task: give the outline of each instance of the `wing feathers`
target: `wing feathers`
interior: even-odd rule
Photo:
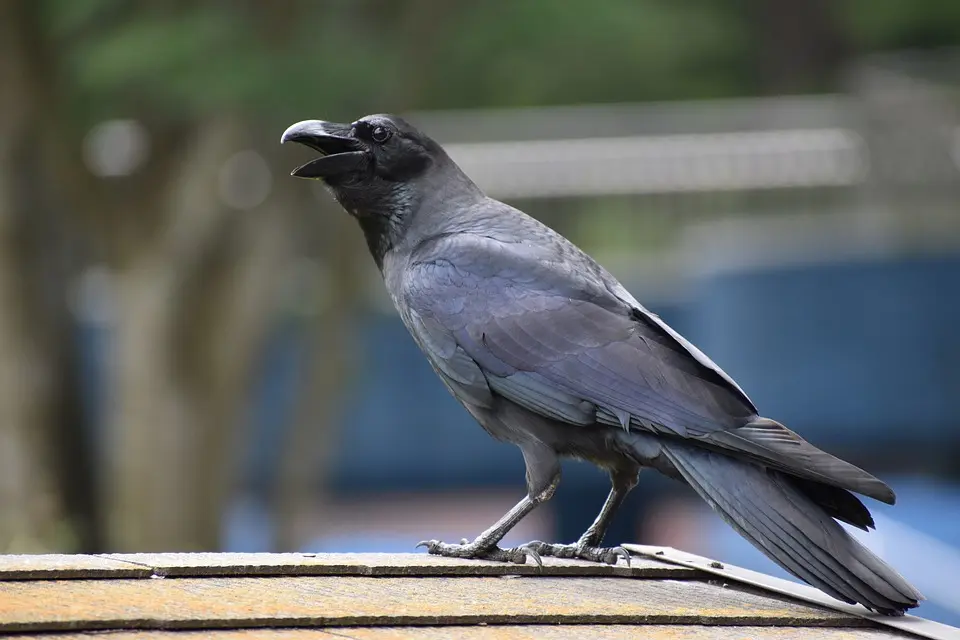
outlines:
[[[564,392],[538,374],[527,372],[519,372],[510,376],[504,377],[490,376],[487,381],[492,390],[531,411],[550,418],[576,425],[584,426],[596,423],[596,406],[572,394]]]
[[[461,234],[444,240],[455,244],[432,247],[431,252],[444,255],[409,269],[404,295],[409,310],[408,326],[458,396],[476,403],[495,392],[540,415],[576,425],[601,424],[699,440],[704,445],[793,474],[893,503],[893,492],[875,477],[814,447],[780,424],[757,417],[753,404],[713,362],[654,315],[641,308],[607,273],[586,263],[579,270],[561,261],[538,260],[523,252],[532,247]],[[851,511],[853,520],[864,521]]]

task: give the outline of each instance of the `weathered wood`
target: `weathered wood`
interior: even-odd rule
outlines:
[[[520,565],[500,562],[455,559],[422,554],[382,554],[378,553],[312,554],[288,553],[281,554],[199,553],[171,553],[167,554],[118,554],[102,556],[109,559],[151,567],[156,575],[185,577],[194,576],[333,575],[374,576],[486,576],[517,575],[570,576],[613,576],[655,578],[702,578],[706,574],[689,568],[645,558],[633,558],[629,567],[622,560],[616,566],[566,559],[544,558],[542,571],[531,563]]]
[[[345,637],[370,640],[463,638],[467,640],[595,638],[602,640],[637,637],[716,640],[720,638],[790,640],[813,637],[837,640],[882,640],[913,637],[952,638],[952,628],[908,616],[896,619],[898,628],[877,628],[887,619],[865,618],[859,608],[822,606],[801,600],[807,596],[792,583],[785,587],[772,578],[666,548],[631,547],[645,557],[634,557],[632,568],[547,558],[542,572],[533,566],[441,558],[420,554],[138,554],[98,556],[0,556],[0,634],[31,632],[26,638],[94,639],[93,630],[111,630],[111,640],[169,637],[177,629],[177,640],[238,640],[263,636],[277,640],[330,640]]]
[[[286,626],[386,626],[459,624],[587,624],[591,623],[846,626],[861,626],[870,623],[850,615],[701,581],[627,579],[611,577],[431,577],[427,578],[301,577],[176,578],[172,579],[29,581],[0,582],[0,632],[68,630],[176,628],[184,629]]]
[[[356,628],[331,632],[320,629],[263,629],[184,631],[173,632],[156,630],[117,632],[109,634],[109,640],[290,640],[441,640],[457,639],[462,640],[634,640],[639,638],[658,640],[806,640],[813,638],[820,640],[903,640],[905,636],[880,630],[855,629],[741,626],[719,627],[696,625],[617,625],[526,625],[504,626],[500,625]],[[39,636],[47,640],[96,640],[102,636],[89,633],[67,633]],[[9,640],[38,640],[36,635],[9,636]]]
[[[130,562],[93,555],[52,555],[0,555],[0,580],[43,580],[85,578],[125,578],[150,577],[153,570],[149,567]]]

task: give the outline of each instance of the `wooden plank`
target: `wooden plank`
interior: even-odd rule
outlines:
[[[156,575],[185,577],[190,576],[335,575],[372,576],[489,576],[512,575],[577,576],[614,576],[656,578],[703,578],[704,574],[695,570],[647,558],[638,558],[628,567],[622,560],[614,566],[577,560],[544,558],[542,571],[530,562],[523,565],[479,560],[467,560],[434,556],[423,553],[412,554],[352,553],[341,554],[259,553],[253,554],[231,553],[167,553],[163,554],[109,554],[105,558],[151,567]]]
[[[111,632],[108,640],[255,640],[395,640],[540,640],[633,640],[640,638],[671,640],[811,640],[903,640],[906,636],[887,630],[792,627],[673,625],[521,625],[507,626],[495,625],[473,626],[348,628],[330,632],[320,629],[252,629],[238,630],[164,631],[160,630]],[[101,635],[76,633],[6,636],[11,640],[97,640]]]
[[[39,580],[93,578],[124,578],[149,577],[152,573],[151,568],[137,563],[93,555],[79,555],[50,554],[46,555],[0,555],[0,580]]]
[[[452,624],[553,624],[588,623],[861,626],[869,623],[850,615],[701,581],[643,580],[608,577],[474,577],[388,578],[325,577],[193,578],[138,580],[13,581],[0,583],[0,631],[157,628],[216,628],[286,626],[388,626]]]

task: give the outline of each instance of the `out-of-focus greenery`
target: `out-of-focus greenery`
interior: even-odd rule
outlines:
[[[237,105],[286,116],[309,107],[317,112],[353,114],[365,111],[713,97],[764,92],[760,44],[769,28],[764,17],[791,3],[754,0],[624,0],[547,2],[539,0],[426,0],[414,2],[325,0],[259,0],[176,2],[109,0],[38,0],[60,78],[67,113],[84,122],[145,110],[169,117],[194,115]],[[817,3],[849,53],[896,47],[934,46],[960,41],[960,4],[952,0],[907,3],[899,0],[845,0],[831,4]],[[814,89],[830,89],[834,80],[828,68],[812,79]]]
[[[847,30],[854,45],[864,51],[895,49],[928,48],[956,45],[960,39],[960,4],[952,0],[926,0],[912,3],[899,0],[845,0],[838,14]]]

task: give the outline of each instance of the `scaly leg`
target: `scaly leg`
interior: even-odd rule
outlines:
[[[534,509],[551,497],[560,478],[558,478],[547,490],[534,498],[526,496],[493,525],[471,542],[465,539],[459,544],[450,544],[437,540],[421,541],[416,547],[426,547],[429,554],[461,558],[476,558],[512,562],[523,565],[529,556],[538,566],[542,565],[539,555],[531,545],[523,545],[509,549],[502,549],[497,545],[504,536],[521,520]]]
[[[630,553],[621,547],[605,548],[599,547],[614,515],[629,492],[636,485],[636,473],[632,477],[628,474],[613,476],[613,485],[604,504],[595,520],[575,544],[552,544],[536,541],[526,544],[541,555],[565,558],[576,558],[615,565],[621,556],[630,565]]]

